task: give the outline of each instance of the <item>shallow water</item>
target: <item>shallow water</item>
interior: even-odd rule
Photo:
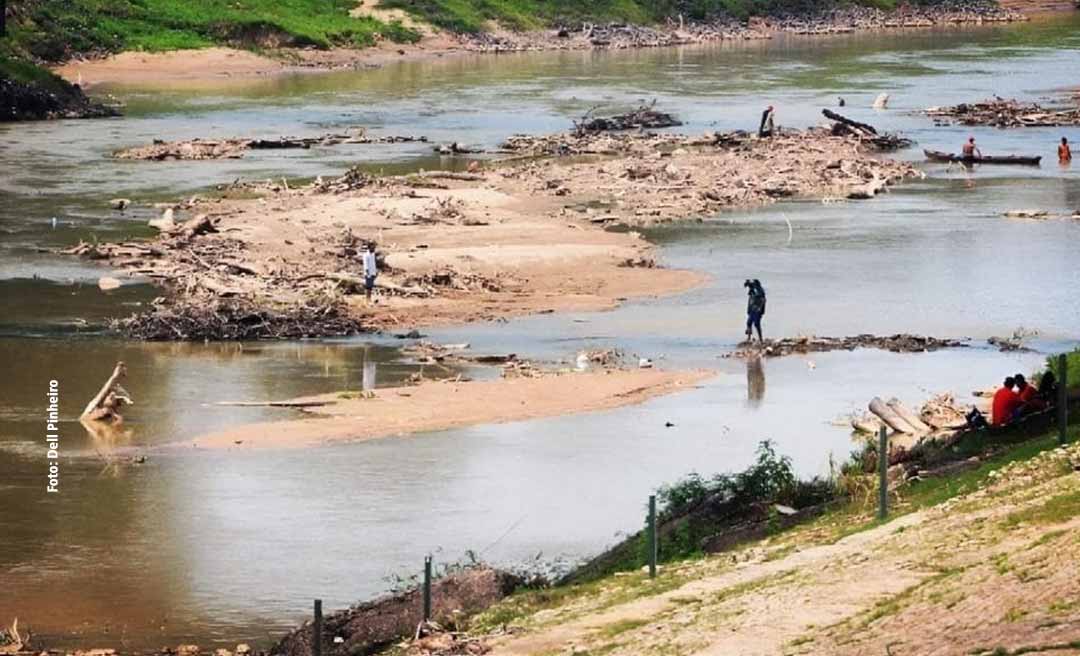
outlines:
[[[1075,82],[1080,21],[1073,17],[1052,22],[976,30],[938,31],[618,53],[556,53],[412,62],[371,71],[298,76],[193,89],[108,88],[128,103],[127,118],[0,127],[0,359],[6,366],[0,397],[0,576],[13,594],[0,599],[0,618],[13,615],[63,644],[156,647],[185,640],[266,642],[301,618],[317,595],[334,608],[387,589],[389,575],[412,573],[431,550],[445,563],[472,549],[497,562],[591,554],[640,524],[644,497],[658,485],[695,469],[707,474],[746,466],[758,441],[771,438],[805,476],[822,473],[851,449],[850,433],[833,422],[879,393],[918,403],[933,391],[965,391],[1038,366],[1042,354],[998,354],[983,341],[1023,326],[1041,332],[1036,346],[1048,353],[1080,338],[1080,271],[1073,250],[1080,222],[1010,222],[1000,212],[1027,206],[1062,212],[1080,207],[1080,175],[1056,166],[962,169],[927,166],[928,177],[867,203],[790,203],[649,231],[667,264],[708,271],[710,284],[680,297],[632,303],[610,313],[550,316],[431,332],[434,339],[473,342],[474,349],[567,360],[585,346],[611,345],[669,366],[715,368],[721,373],[697,389],[621,410],[298,451],[244,454],[156,452],[141,466],[109,453],[114,446],[161,444],[241,422],[292,415],[284,410],[215,407],[216,400],[257,400],[360,387],[375,364],[375,385],[392,384],[416,369],[397,352],[397,340],[228,345],[131,344],[95,334],[108,317],[132,313],[155,294],[142,284],[102,293],[94,284],[99,268],[35,251],[88,239],[146,235],[146,212],[113,213],[106,202],[117,195],[147,201],[194,193],[237,177],[303,177],[337,172],[354,163],[390,171],[449,165],[423,145],[361,146],[250,154],[241,161],[180,163],[117,162],[106,157],[112,149],[163,138],[321,133],[361,125],[381,134],[412,134],[491,146],[513,132],[555,132],[598,103],[614,110],[651,97],[686,120],[688,132],[754,126],[762,104],[776,104],[782,125],[805,126],[843,95],[846,115],[910,133],[924,147],[954,151],[970,131],[985,152],[1041,152],[1048,158],[1061,131],[937,128],[910,110],[1000,94],[1042,96]],[[759,370],[721,356],[740,338],[746,277],[762,278],[771,296],[765,331],[784,335],[913,332],[972,339],[972,348],[917,356],[862,351],[770,360]],[[63,494],[42,494],[45,462],[40,439],[46,382],[60,380],[64,417],[73,418],[120,358],[130,366],[130,433],[92,437],[73,420],[64,424]],[[894,94],[890,111],[865,109],[880,90]]]

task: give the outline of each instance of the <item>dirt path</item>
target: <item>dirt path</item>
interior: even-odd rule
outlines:
[[[347,395],[331,394],[297,400],[330,403],[326,406],[308,408],[315,418],[245,425],[197,438],[186,444],[203,448],[293,448],[339,441],[356,441],[473,425],[499,423],[609,409],[642,402],[653,397],[688,389],[713,374],[706,372],[671,372],[652,369],[638,369],[558,374],[469,382],[427,382],[414,386],[375,390],[370,398],[358,393]]]
[[[525,634],[493,641],[493,654],[518,656],[555,653],[650,654],[689,654],[735,656],[806,654],[925,654],[955,655],[979,653],[1080,653],[1080,606],[1080,516],[1080,445],[1045,453],[1036,460],[1003,468],[988,488],[832,542],[829,529],[812,528],[732,554],[671,568],[652,583],[638,574],[615,578],[597,593],[523,620]]]

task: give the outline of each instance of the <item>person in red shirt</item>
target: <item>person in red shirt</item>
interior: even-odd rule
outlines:
[[[1010,376],[1005,379],[1003,387],[996,391],[993,397],[991,417],[991,424],[995,426],[1001,426],[1010,422],[1016,412],[1022,405],[1020,397],[1013,389],[1015,382],[1014,378]]]
[[[1046,402],[1034,387],[1027,383],[1025,377],[1021,374],[1017,374],[1013,377],[1017,388],[1018,395],[1023,404],[1024,413],[1035,412],[1045,409],[1047,406]]]

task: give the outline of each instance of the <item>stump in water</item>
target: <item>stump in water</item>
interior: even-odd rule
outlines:
[[[118,422],[123,420],[120,410],[124,404],[134,404],[128,393],[119,385],[119,380],[126,376],[126,365],[121,361],[116,364],[113,372],[94,398],[89,402],[81,415],[80,419],[99,421],[109,421]]]

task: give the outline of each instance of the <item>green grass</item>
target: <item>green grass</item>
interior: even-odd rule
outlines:
[[[486,30],[491,20],[511,29],[535,29],[557,25],[573,25],[586,21],[606,22],[655,23],[681,15],[690,20],[701,20],[723,15],[742,18],[784,10],[793,11],[819,9],[830,4],[859,4],[887,9],[895,8],[896,0],[859,0],[855,2],[820,3],[809,0],[594,0],[590,2],[579,0],[382,0],[382,6],[402,9],[434,25],[457,32],[480,32]]]
[[[397,41],[412,41],[419,35],[397,23],[387,24],[371,18],[354,18],[348,14],[357,4],[355,0],[201,0],[196,3],[177,0],[47,0],[37,2],[9,1],[16,10],[7,41],[0,46],[10,54],[41,61],[58,62],[77,54],[117,52],[125,50],[159,51],[186,48],[200,48],[218,44],[252,47],[287,45],[327,48],[334,46],[365,46],[373,44],[379,35]]]
[[[1041,504],[1024,510],[1011,513],[1004,522],[1005,528],[1011,528],[1021,524],[1034,525],[1059,524],[1067,521],[1076,516],[1080,515],[1080,490],[1053,497]]]

